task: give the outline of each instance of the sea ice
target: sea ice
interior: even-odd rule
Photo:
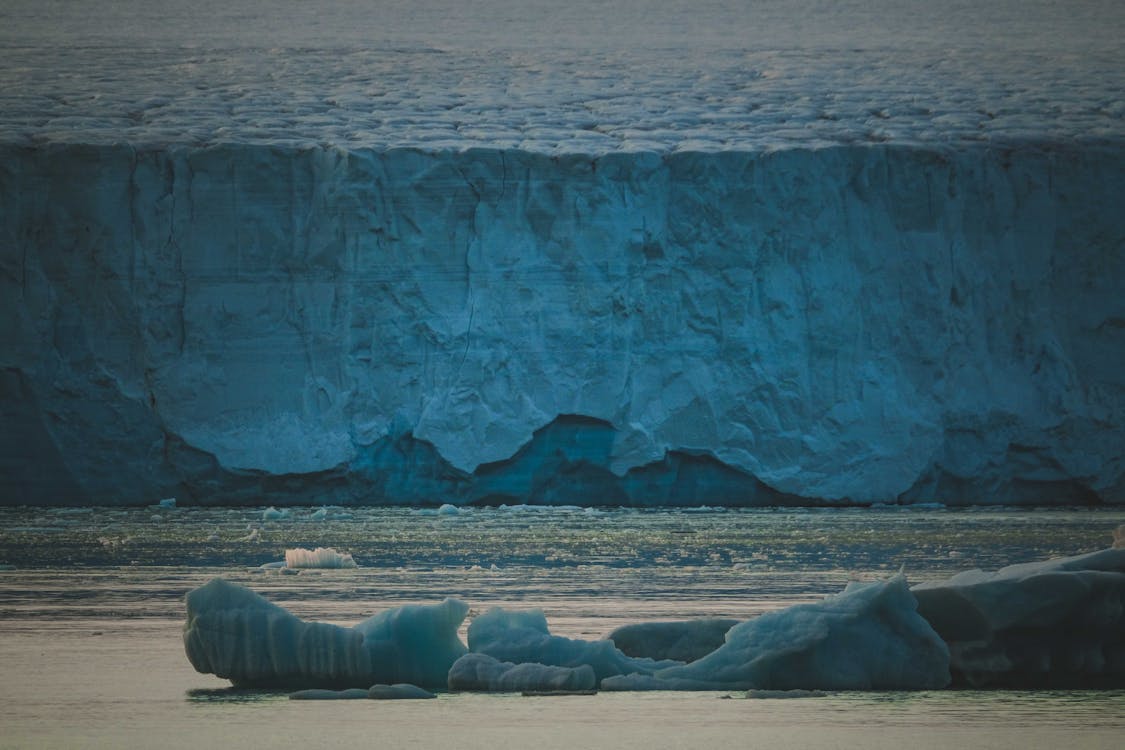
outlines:
[[[281,520],[289,519],[289,511],[286,509],[278,509],[271,506],[262,512],[262,521]]]
[[[956,683],[973,686],[1036,687],[1120,687],[1125,685],[1125,549],[1113,548],[1078,556],[1010,566],[991,573],[976,570],[963,572],[944,582],[919,584],[912,589],[919,603],[919,611],[950,646],[952,675]]]
[[[649,674],[658,669],[681,664],[676,662],[629,657],[616,648],[610,640],[586,641],[551,635],[542,610],[516,611],[493,608],[473,620],[468,629],[469,650],[474,653],[486,654],[500,661],[518,664],[529,663],[552,666],[575,667],[590,665],[599,681],[607,677],[637,673]]]
[[[502,662],[484,653],[468,653],[455,662],[448,675],[448,688],[456,690],[507,692],[540,691],[562,691],[567,692],[593,690],[596,686],[597,679],[593,668],[586,663],[577,667],[552,666],[534,663],[514,664],[510,662]]]
[[[721,689],[816,690],[931,689],[944,687],[949,681],[949,651],[930,625],[916,613],[917,604],[902,575],[887,581],[850,584],[843,592],[813,604],[800,605],[762,615],[731,628],[723,646],[691,664],[659,670],[651,675],[617,677],[603,681],[603,689]]]
[[[338,552],[332,548],[319,547],[313,550],[298,548],[286,550],[285,555],[285,566],[293,569],[312,568],[331,569],[354,568],[358,567],[351,554]]]
[[[453,598],[432,606],[406,606],[382,612],[351,628],[302,620],[246,588],[217,578],[187,594],[187,621],[183,634],[186,655],[196,670],[230,680],[237,686],[251,687],[346,688],[406,682],[425,687],[444,687],[450,666],[467,650],[456,635],[469,607]]]

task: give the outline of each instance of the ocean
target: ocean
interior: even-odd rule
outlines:
[[[290,702],[285,692],[234,691],[226,681],[193,671],[181,644],[185,592],[217,576],[244,584],[303,618],[349,625],[389,607],[459,597],[471,605],[470,619],[491,606],[544,610],[553,634],[595,641],[623,623],[711,616],[745,618],[840,591],[849,581],[883,579],[902,571],[911,583],[939,580],[964,569],[995,567],[1106,548],[1125,511],[1101,509],[605,510],[513,507],[440,514],[434,509],[328,508],[322,519],[311,507],[290,509],[286,518],[263,520],[266,509],[144,508],[0,509],[0,562],[13,567],[0,572],[0,699],[5,707],[2,747],[146,747],[347,745],[375,739],[390,745],[492,747],[534,742],[544,747],[694,747],[740,743],[786,747],[947,747],[952,740],[972,747],[1113,747],[1125,724],[1125,693],[1118,691],[1027,691],[847,692],[800,699],[746,699],[743,693],[608,693],[550,698],[451,693],[423,702]],[[353,555],[359,567],[285,575],[260,567],[298,546],[328,546]]]

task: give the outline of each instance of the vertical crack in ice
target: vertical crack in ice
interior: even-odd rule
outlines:
[[[179,281],[179,297],[177,302],[178,314],[178,339],[177,346],[178,354],[183,356],[186,337],[186,324],[185,313],[187,280],[183,266],[183,255],[175,236],[175,226],[177,213],[176,180],[174,161],[169,157],[166,161],[166,184],[170,201],[168,232],[163,251],[173,253],[173,266]],[[188,173],[190,191],[190,179],[191,173],[189,168]]]

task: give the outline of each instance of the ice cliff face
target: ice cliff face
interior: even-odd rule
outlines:
[[[771,502],[1125,502],[1125,212],[1125,149],[1109,145],[940,148],[879,145],[813,149],[550,156],[517,150],[420,151],[232,146],[138,150],[125,146],[5,146],[0,161],[0,414],[0,502],[147,502],[174,493],[183,501],[764,503]]]

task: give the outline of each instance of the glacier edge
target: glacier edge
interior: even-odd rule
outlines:
[[[1125,153],[1119,145],[1027,144],[952,150],[884,145],[764,152],[562,155],[479,149],[458,152],[226,146],[140,150],[127,146],[4,147],[0,175],[0,315],[9,334],[0,359],[0,407],[10,424],[0,474],[0,503],[146,502],[172,494],[201,501],[488,502],[492,501],[753,504],[785,502],[1125,502],[1125,374],[1120,366],[1125,354],[1125,221],[1115,203],[1125,187]]]

